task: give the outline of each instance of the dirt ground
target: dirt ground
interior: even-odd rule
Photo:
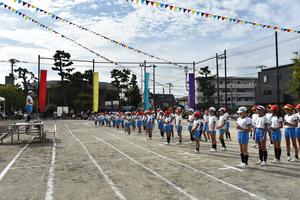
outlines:
[[[46,121],[46,129],[57,129],[56,140],[51,133],[45,145],[35,140],[30,141],[33,135],[22,135],[20,141],[13,145],[10,144],[10,138],[6,140],[4,145],[0,145],[0,199],[7,200],[24,199],[44,199],[48,200],[55,199],[67,200],[98,199],[102,200],[121,199],[145,200],[206,199],[222,200],[227,199],[285,199],[298,200],[300,195],[299,185],[300,181],[300,162],[291,163],[287,162],[285,148],[283,148],[282,163],[276,165],[269,163],[267,167],[260,167],[253,165],[258,159],[257,150],[250,147],[249,169],[240,170],[235,167],[239,162],[239,149],[234,130],[231,130],[233,137],[233,141],[226,141],[228,150],[224,152],[208,153],[211,145],[205,142],[201,143],[200,154],[193,154],[194,144],[189,143],[187,129],[184,130],[184,145],[177,145],[177,138],[173,139],[170,146],[164,145],[165,141],[160,139],[156,127],[153,140],[146,140],[146,135],[138,136],[135,132],[128,136],[121,130],[103,127],[95,127],[92,121]],[[273,149],[269,149],[269,161],[274,158]]]

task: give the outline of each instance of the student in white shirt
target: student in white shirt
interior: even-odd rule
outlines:
[[[183,120],[181,112],[182,112],[182,111],[181,107],[179,107],[174,111],[176,112],[175,117],[175,124],[179,140],[178,144],[182,144],[182,120]]]
[[[219,139],[222,145],[221,151],[226,151],[226,146],[224,138],[224,135],[226,130],[227,116],[225,114],[225,108],[221,108],[217,111],[219,111],[219,118],[218,120],[216,129],[218,129],[219,133]]]
[[[272,105],[270,103],[267,107],[267,110],[266,117],[268,121],[267,132],[270,139],[270,146],[272,149],[273,145],[272,135],[271,124],[271,119],[273,114],[272,113],[270,109],[271,109]]]
[[[153,110],[149,110],[147,114],[147,124],[148,136],[151,141],[152,138],[152,133],[154,121],[154,117],[152,111]]]
[[[158,114],[158,120],[157,118],[158,126],[159,130],[160,128],[160,136],[161,134],[160,138],[163,139],[164,139],[164,115],[163,111],[160,110]]]
[[[297,123],[298,121],[297,126],[296,132],[298,144],[298,149],[300,152],[300,104],[299,104],[295,107],[297,112],[296,114],[297,118]]]
[[[174,134],[175,120],[175,116],[173,108],[170,108],[169,110],[171,118],[171,120],[170,125],[172,138],[174,138]]]
[[[188,122],[188,130],[190,134],[190,143],[193,143],[194,141],[194,139],[192,131],[191,131],[193,126],[194,118],[194,109],[190,108],[189,110],[189,114],[187,122]]]
[[[143,123],[142,118],[143,113],[140,111],[138,113],[137,120],[138,134],[142,134],[142,127]]]
[[[171,137],[171,128],[170,124],[172,120],[172,117],[170,116],[171,114],[169,110],[167,110],[166,112],[165,110],[164,116],[165,114],[164,127],[166,134],[167,138],[167,142],[166,145],[170,145]]]
[[[212,108],[209,108],[209,121],[208,125],[209,129],[209,133],[211,137],[212,144],[212,148],[208,151],[211,152],[216,152],[217,150],[216,132],[217,128],[216,130],[216,124],[218,120],[218,118],[216,116],[216,109],[214,107],[210,107]]]
[[[226,110],[225,108],[225,113],[224,114],[226,117],[226,122],[225,135],[227,140],[231,141],[230,125],[229,118],[230,120],[230,115],[229,114]]]
[[[195,151],[197,153],[199,153],[200,145],[200,140],[202,132],[203,127],[203,123],[201,119],[200,120],[201,114],[200,112],[195,112],[194,115],[194,119],[195,119],[193,123],[192,133],[193,133],[195,141],[196,146]]]
[[[257,143],[255,137],[256,137],[255,130],[256,132],[255,123],[258,116],[257,111],[257,107],[258,106],[254,105],[251,110],[252,112],[251,119],[252,117],[252,128],[250,134],[250,135],[254,141],[255,143],[252,147],[256,148],[257,147]]]
[[[281,128],[283,128],[283,118],[281,114],[279,106],[275,105],[272,105],[269,109],[272,114],[271,120],[271,124],[270,129],[272,133],[272,140],[274,145],[274,149],[275,159],[271,162],[275,164],[280,163],[281,151],[281,139],[282,137]]]
[[[296,133],[297,121],[297,117],[293,112],[294,108],[292,105],[288,104],[284,106],[284,110],[286,114],[284,117],[285,136],[286,144],[286,149],[289,163],[290,162],[296,161],[291,157],[290,152],[290,147],[291,141],[294,148],[295,154],[295,159],[299,160],[298,159],[298,149],[296,139]]]
[[[203,134],[205,138],[206,142],[209,141],[210,141],[210,136],[208,128],[209,117],[209,113],[207,109],[206,109],[203,116],[203,124],[204,122],[203,127]]]
[[[258,115],[255,122],[255,131],[256,135],[255,138],[259,148],[259,156],[260,160],[255,164],[262,166],[266,166],[267,164],[267,157],[268,155],[266,147],[266,139],[267,139],[266,135],[266,131],[268,123],[267,119],[265,115],[265,108],[262,106],[257,106],[257,109]]]
[[[247,115],[247,108],[245,107],[240,107],[237,112],[239,116],[239,117],[237,120],[237,127],[236,127],[238,131],[238,140],[240,147],[240,149],[241,163],[237,166],[241,168],[245,168],[248,166],[248,162],[249,156],[248,149],[249,137],[249,133],[251,129],[252,121]]]

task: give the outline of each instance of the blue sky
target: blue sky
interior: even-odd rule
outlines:
[[[230,76],[237,75],[250,74],[254,76],[257,71],[255,67],[259,65],[274,66],[274,40],[272,31],[256,28],[246,25],[236,25],[183,14],[139,5],[134,5],[124,0],[32,0],[31,3],[76,23],[119,41],[171,61],[188,62],[196,61],[210,57],[228,48],[228,71]],[[0,61],[6,61],[13,58],[23,61],[36,62],[39,54],[45,57],[52,57],[57,48],[71,53],[73,59],[90,59],[102,60],[89,52],[55,35],[44,30],[2,8],[0,8]],[[171,4],[226,16],[240,18],[256,22],[287,27],[299,27],[300,11],[300,0],[208,0],[161,0]],[[3,2],[25,13],[48,26],[72,38],[93,50],[115,61],[143,61],[152,59],[119,47],[114,44],[86,32],[60,22],[54,21],[42,14],[35,13],[34,9],[25,9],[9,0],[0,0]],[[184,88],[184,73],[182,69],[176,69],[172,66],[157,67],[157,81],[163,83],[174,82],[176,96],[186,95]],[[284,41],[280,46],[280,64],[289,63],[292,56],[292,52],[300,50],[300,34],[280,33],[279,37],[280,41]],[[102,81],[110,81],[110,75],[111,65],[96,66]],[[4,83],[4,76],[9,70],[8,63],[0,62],[0,83]],[[36,64],[19,64],[19,66],[26,67],[36,72]],[[198,66],[198,68],[208,65],[214,70],[215,60]],[[81,71],[88,68],[81,67],[79,63],[75,63],[77,70]],[[59,79],[51,71],[49,79]],[[130,68],[137,73],[141,73],[139,68]],[[161,92],[163,87],[158,86],[156,91]],[[50,66],[45,64],[43,67],[50,70]],[[91,67],[87,63],[86,67]]]

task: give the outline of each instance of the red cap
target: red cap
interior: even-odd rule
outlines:
[[[272,105],[269,109],[272,111],[279,111],[279,106],[277,105]]]
[[[170,111],[168,110],[164,112],[164,115],[167,115],[165,116],[170,115]]]
[[[284,109],[288,109],[293,110],[294,108],[294,106],[290,104],[286,104],[284,107]]]
[[[294,108],[299,109],[300,109],[300,104],[299,104]]]
[[[196,112],[195,111],[194,116],[200,118],[201,113],[200,112]]]

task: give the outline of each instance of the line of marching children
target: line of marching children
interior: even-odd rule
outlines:
[[[300,148],[300,103],[295,107],[287,103],[282,110],[276,105],[268,105],[267,108],[260,105],[252,107],[249,113],[246,107],[240,107],[237,112],[238,116],[236,123],[237,137],[240,148],[240,154],[241,162],[236,166],[245,169],[248,165],[249,154],[248,149],[249,140],[252,138],[258,148],[259,156],[259,160],[256,164],[262,166],[266,166],[268,157],[267,146],[267,139],[269,135],[270,146],[274,148],[275,159],[271,163],[279,164],[281,159],[281,144],[282,134],[281,129],[284,128],[285,132],[286,150],[289,163],[299,159],[298,152]],[[131,131],[137,131],[140,136],[143,129],[149,139],[152,139],[152,134],[156,118],[161,140],[166,138],[166,145],[170,145],[172,139],[176,130],[178,137],[178,145],[183,144],[182,132],[183,128],[183,119],[181,106],[174,110],[171,108],[165,111],[158,109],[156,113],[151,110],[145,111],[118,113],[101,113],[95,116],[95,125],[111,127],[121,128],[130,135]],[[224,107],[217,110],[213,107],[205,110],[203,114],[192,109],[187,110],[189,114],[187,120],[190,139],[190,143],[195,143],[195,153],[199,153],[200,149],[200,141],[211,142],[211,149],[208,151],[212,153],[217,151],[217,135],[221,145],[221,151],[227,151],[226,147],[225,138],[231,140],[229,120],[229,115]],[[294,150],[294,159],[291,155],[291,143]]]

